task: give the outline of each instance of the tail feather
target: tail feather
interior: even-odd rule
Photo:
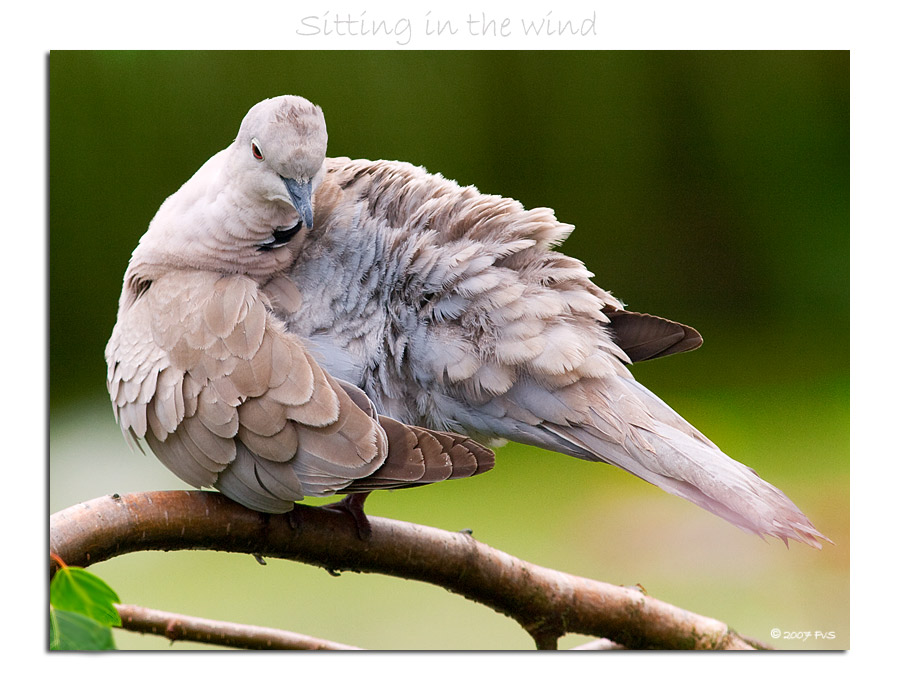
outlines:
[[[762,537],[774,535],[787,543],[790,538],[821,550],[819,539],[829,542],[784,493],[764,480],[753,470],[728,456],[656,396],[629,377],[617,377],[621,389],[640,401],[649,419],[634,423],[626,421],[625,438],[619,442],[609,440],[611,414],[591,411],[592,423],[562,426],[544,422],[541,427],[568,443],[570,453],[589,452],[595,459],[615,465],[644,480],[700,506],[743,530]]]
[[[790,538],[820,549],[818,538],[828,541],[784,493],[759,477],[756,472],[726,455],[714,446],[710,446],[663,424],[658,424],[653,431],[641,431],[654,450],[645,454],[638,462],[628,450],[620,449],[613,461],[616,465],[637,476],[695,504],[730,522],[745,531],[762,536],[776,536],[787,543]]]

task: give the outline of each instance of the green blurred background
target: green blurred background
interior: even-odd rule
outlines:
[[[487,193],[510,195],[529,207],[548,206],[577,229],[562,250],[586,261],[598,284],[639,309],[697,326],[707,341],[700,351],[637,366],[634,374],[726,450],[784,490],[835,543],[821,551],[757,539],[618,470],[516,445],[500,449],[495,470],[477,479],[371,497],[368,512],[454,530],[471,527],[479,540],[541,565],[623,585],[642,584],[652,596],[727,622],[738,631],[786,649],[849,648],[849,52],[51,52],[49,59],[49,293],[50,511],[113,492],[185,487],[151,456],[130,453],[117,429],[105,394],[103,349],[114,323],[121,279],[131,252],[162,200],[235,136],[241,117],[261,98],[298,93],[323,106],[329,127],[329,155],[407,160]],[[196,615],[280,627],[366,647],[396,649],[529,649],[532,642],[512,621],[437,588],[383,577],[348,574],[335,578],[318,569],[274,560],[262,568],[251,557],[207,552],[138,553],[93,567],[127,602]],[[166,640],[118,632],[122,648],[167,648]],[[772,629],[814,632],[807,642],[772,640]],[[585,641],[569,635],[562,648]]]

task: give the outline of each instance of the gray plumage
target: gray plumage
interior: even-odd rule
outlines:
[[[288,96],[265,101],[249,112],[233,145],[216,156],[162,206],[134,254],[126,277],[117,325],[107,349],[110,392],[123,432],[147,443],[166,465],[193,485],[212,485],[253,509],[279,511],[303,496],[401,487],[479,473],[493,465],[491,454],[474,440],[493,446],[511,440],[618,466],[753,533],[795,539],[817,547],[822,536],[784,494],[729,457],[632,377],[626,364],[693,349],[702,341],[694,329],[657,317],[625,311],[618,300],[592,283],[583,263],[554,250],[572,230],[546,209],[525,210],[516,200],[486,195],[405,163],[325,158],[325,126],[320,110],[301,98]]]

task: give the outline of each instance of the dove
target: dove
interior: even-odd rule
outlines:
[[[784,493],[726,454],[632,376],[629,364],[696,349],[703,341],[692,327],[632,310],[597,285],[583,263],[556,250],[575,228],[559,222],[550,208],[526,209],[515,199],[485,194],[405,162],[326,157],[327,131],[322,109],[302,97],[286,95],[258,102],[244,117],[234,142],[214,156],[161,205],[135,249],[125,274],[117,321],[106,349],[107,383],[117,421],[129,442],[146,445],[169,469],[193,487],[212,487],[253,510],[284,513],[305,496],[348,495],[341,504],[366,532],[363,502],[370,491],[409,487],[484,473],[495,465],[492,448],[513,441],[619,467],[750,532],[820,547],[824,537]]]

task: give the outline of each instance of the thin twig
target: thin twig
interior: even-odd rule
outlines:
[[[641,591],[579,577],[534,565],[478,542],[469,535],[371,516],[372,535],[360,540],[353,519],[333,510],[299,506],[286,515],[266,515],[245,508],[214,492],[171,491],[98,498],[52,515],[50,530],[51,550],[70,565],[87,566],[128,552],[151,550],[211,549],[287,559],[316,565],[331,571],[373,572],[436,584],[515,619],[544,649],[567,632],[609,639],[629,648],[710,649],[752,649],[760,646],[729,629],[726,624],[649,597]],[[58,565],[50,558],[51,576]]]
[[[172,641],[189,641],[254,650],[359,650],[360,648],[296,633],[271,628],[206,619],[132,605],[118,604],[116,606],[122,620],[122,628],[131,631],[162,636]]]

